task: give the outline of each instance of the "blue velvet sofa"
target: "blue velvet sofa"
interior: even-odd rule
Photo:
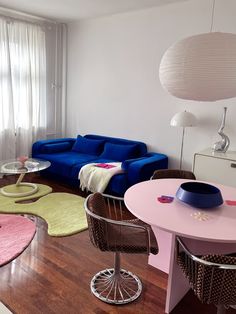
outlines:
[[[122,166],[124,173],[118,174],[112,177],[105,192],[113,195],[122,196],[129,187],[141,181],[149,180],[155,169],[164,169],[168,167],[168,160],[167,156],[163,154],[147,152],[146,144],[138,141],[95,135],[91,135],[79,136],[77,138],[64,138],[38,141],[33,144],[32,151],[32,157],[50,161],[52,166],[41,172],[42,175],[51,177],[79,187],[78,174],[81,167],[89,163],[105,163],[117,161],[122,162]]]

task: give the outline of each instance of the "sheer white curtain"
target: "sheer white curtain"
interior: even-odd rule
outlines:
[[[8,34],[7,27],[7,23],[0,19],[0,159],[6,159],[15,156],[16,147],[15,146],[15,131],[13,109],[12,88],[10,71],[9,48]]]
[[[30,155],[32,144],[35,140],[46,137],[46,61],[45,32],[40,26],[16,21],[9,22],[4,19],[0,18],[0,115],[0,159],[13,158],[20,155]]]

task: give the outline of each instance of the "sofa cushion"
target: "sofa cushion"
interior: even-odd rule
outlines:
[[[71,149],[71,143],[67,142],[63,142],[59,143],[53,143],[44,145],[41,150],[41,153],[56,153],[66,151]]]
[[[93,161],[96,160],[97,156],[93,155],[83,154],[75,152],[70,152],[72,151],[68,152],[64,152],[53,154],[39,154],[34,158],[39,158],[53,162],[61,163],[61,164],[66,166],[69,165],[76,165],[82,163],[88,163]]]
[[[89,163],[107,163],[114,162],[114,160],[106,159],[101,159],[100,157],[94,156],[93,160],[89,161],[90,162],[84,161],[83,161],[79,163],[75,164],[71,170],[71,177],[74,179],[78,179],[78,175],[81,168]]]
[[[95,161],[97,157],[97,156],[92,155],[82,154],[75,152],[69,151],[71,152],[64,152],[52,154],[39,154],[34,157],[37,158],[47,160],[51,162],[51,166],[48,168],[51,172],[56,173],[58,173],[67,177],[73,176],[72,175],[72,171],[75,166],[81,168],[81,166]],[[76,177],[77,179],[78,177],[78,173]]]
[[[82,153],[90,155],[98,155],[102,152],[105,141],[104,140],[90,139],[85,138],[79,135],[76,140],[72,148],[72,151],[80,153]]]
[[[106,143],[104,147],[104,151],[103,152],[100,156],[100,158],[105,158],[110,159],[116,161],[122,161],[135,157],[135,154],[137,145],[125,145],[109,143]]]
[[[146,154],[147,152],[147,147],[145,143],[138,141],[131,140],[119,138],[104,136],[98,135],[88,134],[83,137],[90,139],[94,139],[105,140],[106,143],[109,143],[123,145],[136,145],[136,150],[134,158],[135,157],[140,157]]]

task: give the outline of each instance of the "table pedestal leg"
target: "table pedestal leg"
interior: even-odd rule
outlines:
[[[169,275],[168,278],[167,293],[166,300],[165,313],[170,313],[174,308],[180,301],[183,298],[190,288],[188,280],[185,278],[183,273],[176,261],[176,239],[175,235],[172,234],[171,252],[170,261]]]
[[[16,183],[16,186],[19,186],[21,183],[25,175],[25,173],[24,173],[20,174],[20,175]]]
[[[19,197],[28,196],[33,194],[37,192],[38,191],[38,187],[37,185],[33,183],[23,182],[22,181],[25,175],[25,173],[21,173],[15,185],[16,189],[17,187],[26,186],[32,188],[28,191],[24,192],[10,192],[6,191],[6,187],[1,188],[0,190],[1,194],[2,194],[9,197]]]
[[[159,251],[157,255],[154,255],[150,254],[149,259],[149,264],[158,269],[168,274],[169,274],[170,263],[171,253],[172,239],[172,235],[171,233],[158,228],[152,226],[152,229],[154,233],[158,243]]]
[[[188,282],[185,278],[181,270],[176,262],[175,249],[175,235],[169,232],[163,230],[156,227],[152,227],[155,235],[158,242],[159,249],[159,253],[156,255],[149,255],[149,264],[158,269],[168,274],[167,296],[166,299],[165,313],[170,313],[178,303],[184,296],[190,288]]]

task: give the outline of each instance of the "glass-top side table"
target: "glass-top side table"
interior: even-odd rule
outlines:
[[[6,187],[4,187],[0,189],[0,193],[6,196],[15,197],[19,197],[31,195],[37,192],[38,188],[37,184],[25,182],[22,182],[23,179],[26,173],[30,173],[40,171],[46,169],[52,164],[48,161],[43,160],[30,158],[23,162],[18,161],[20,160],[15,159],[11,159],[4,161],[0,162],[0,173],[3,174],[19,174],[19,177],[15,185],[15,187],[26,186],[30,187],[31,189],[27,191],[21,192],[20,191],[10,192],[7,191]]]

